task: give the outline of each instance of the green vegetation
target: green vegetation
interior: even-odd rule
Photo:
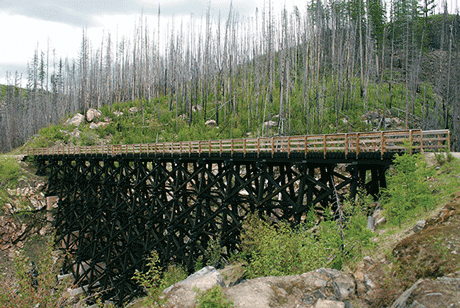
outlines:
[[[299,274],[323,267],[329,267],[341,269],[344,263],[359,258],[363,250],[372,247],[370,239],[373,235],[371,231],[366,229],[367,220],[362,207],[358,205],[352,206],[348,204],[344,213],[347,220],[343,224],[330,218],[315,226],[317,218],[310,215],[310,220],[292,228],[288,223],[280,222],[275,225],[268,223],[266,219],[261,219],[256,215],[250,215],[243,225],[242,244],[243,250],[240,257],[246,264],[246,275],[250,278],[265,276],[278,276]]]
[[[434,174],[434,170],[427,167],[427,163],[420,153],[415,155],[397,155],[395,162],[393,171],[389,179],[388,187],[385,191],[383,201],[384,207],[388,214],[388,221],[393,224],[396,223],[401,227],[401,222],[409,217],[413,217],[416,213],[422,210],[426,211],[434,207],[436,196],[432,194],[433,186],[429,179]]]
[[[65,299],[63,295],[67,287],[66,283],[57,281],[56,276],[60,268],[60,263],[55,263],[53,259],[57,257],[53,251],[54,236],[45,237],[45,244],[36,246],[34,253],[36,254],[35,258],[27,256],[25,250],[21,250],[14,260],[15,268],[14,277],[5,277],[0,280],[0,306],[5,308],[14,307],[59,307],[64,303]]]
[[[212,288],[204,292],[198,290],[194,290],[197,292],[197,300],[198,304],[197,308],[229,308],[234,307],[233,303],[226,298],[220,286],[217,285]]]
[[[111,106],[107,105],[101,107],[102,115],[100,121],[105,123],[97,129],[92,130],[89,123],[82,123],[78,128],[55,125],[41,129],[38,134],[26,147],[44,147],[68,145],[86,146],[101,144],[128,144],[179,141],[208,140],[278,135],[279,127],[267,128],[263,125],[264,121],[279,122],[280,105],[276,88],[273,103],[266,108],[261,104],[255,105],[253,99],[238,97],[240,104],[237,113],[216,103],[212,95],[208,96],[208,101],[202,103],[208,108],[198,111],[193,111],[189,122],[189,112],[184,110],[180,113],[170,107],[170,97],[165,96],[147,101],[141,99],[127,103],[116,103]],[[353,85],[347,99],[339,104],[336,96],[325,96],[321,117],[307,113],[301,87],[294,87],[282,133],[287,135],[316,134],[359,131],[367,131],[375,129],[386,129],[380,120],[382,116],[397,119],[397,124],[393,124],[392,129],[400,127],[404,121],[405,88],[404,84],[393,84],[391,91],[383,90],[378,83],[369,83],[367,98],[372,104],[372,109],[377,111],[377,118],[372,120],[363,118],[369,107],[362,104],[362,99],[359,92],[359,80],[352,80]],[[423,93],[416,94],[412,120],[409,127],[418,127],[420,118],[427,112],[421,102],[435,100],[431,85],[425,84]],[[204,125],[206,120],[216,118],[215,113],[216,108],[221,108],[220,124],[216,127]],[[334,86],[334,80],[327,80],[325,85]],[[387,107],[391,99],[391,108]],[[137,111],[129,111],[134,107]],[[80,133],[77,138],[75,132]]]
[[[146,265],[147,269],[145,272],[136,271],[132,279],[134,280],[147,291],[147,295],[142,302],[143,305],[148,305],[148,307],[162,307],[167,301],[161,296],[164,289],[177,282],[181,281],[187,277],[187,273],[181,266],[172,264],[167,267],[166,271],[162,274],[162,269],[158,264],[160,260],[157,252],[153,251],[147,261],[148,261]]]
[[[11,189],[17,187],[18,181],[21,174],[21,169],[18,163],[16,158],[12,157],[0,157],[0,211],[2,211],[6,202],[8,202],[9,196],[6,189]]]

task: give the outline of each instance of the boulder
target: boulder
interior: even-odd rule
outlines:
[[[429,307],[456,307],[460,302],[460,271],[458,272],[434,279],[420,279],[400,296],[393,304],[390,308]]]
[[[64,124],[64,126],[68,126],[73,125],[77,127],[85,120],[85,116],[79,113],[78,112],[75,116],[67,120]]]
[[[95,130],[99,128],[99,125],[95,123],[91,123],[89,127],[91,130]]]
[[[139,110],[137,107],[131,107],[129,110],[129,111],[132,115],[140,111]]]
[[[201,112],[203,109],[203,107],[199,105],[193,105],[192,107],[192,111],[195,112]]]
[[[123,112],[119,111],[115,111],[112,113],[118,117],[122,116],[123,114]]]
[[[99,110],[93,108],[89,108],[86,113],[86,119],[88,122],[92,122],[94,119],[98,119],[102,116],[102,112]]]
[[[319,299],[313,307],[316,308],[344,308],[346,307],[344,303],[342,302],[329,300]]]
[[[196,290],[205,291],[217,285],[223,287],[225,287],[224,279],[216,269],[212,266],[208,266],[193,274],[184,280],[175,284],[164,290],[164,295],[168,300],[168,304],[174,307],[194,307],[195,305]]]
[[[233,301],[236,307],[278,307],[280,302],[283,303],[282,307],[348,307],[349,300],[357,300],[355,292],[356,288],[355,280],[351,275],[332,269],[324,269],[324,268],[298,275],[278,277],[263,277],[244,281],[230,288],[223,289],[228,299]]]
[[[266,121],[268,122],[264,122],[263,125],[264,125],[266,129],[270,129],[274,127],[277,127],[278,126],[278,122],[272,121]]]
[[[415,225],[412,230],[416,233],[417,233],[422,230],[425,226],[426,225],[426,221],[425,220],[421,220],[419,221],[418,221]]]
[[[208,119],[205,123],[206,126],[212,127],[216,127],[217,125],[216,121],[211,119],[209,121]]]

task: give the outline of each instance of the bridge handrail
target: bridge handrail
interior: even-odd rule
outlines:
[[[294,152],[306,154],[310,152],[324,153],[341,151],[346,153],[377,152],[401,151],[407,149],[411,152],[416,152],[450,150],[450,130],[431,130],[427,131],[417,130],[404,130],[400,131],[368,132],[315,135],[287,136],[237,139],[196,141],[169,142],[140,144],[93,146],[37,148],[27,148],[27,155],[55,155],[100,154],[112,155],[127,154],[178,154],[182,155],[189,154],[208,154],[241,153],[245,154],[267,152],[273,154],[283,152],[289,155]]]

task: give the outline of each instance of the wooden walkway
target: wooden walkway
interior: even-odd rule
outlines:
[[[277,153],[287,153],[287,158],[292,153],[305,153],[305,157],[309,153],[324,153],[325,158],[327,153],[340,152],[345,154],[354,153],[358,156],[364,152],[384,153],[401,152],[408,149],[411,153],[422,152],[429,152],[450,151],[450,130],[432,130],[428,131],[416,130],[405,130],[401,131],[370,132],[335,134],[292,136],[219,140],[172,142],[141,144],[94,146],[87,146],[40,148],[27,148],[27,155],[41,156],[66,155],[93,155],[98,154],[112,156],[130,154],[178,155],[182,156],[234,154],[265,153],[273,156]]]

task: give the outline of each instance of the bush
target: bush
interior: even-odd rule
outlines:
[[[165,289],[172,285],[187,278],[188,275],[186,270],[185,270],[183,266],[174,264],[170,264],[167,268],[163,275],[163,281],[162,285]]]
[[[64,283],[58,283],[56,277],[57,272],[60,268],[60,263],[55,263],[53,259],[53,252],[54,236],[46,238],[46,242],[44,251],[40,253],[36,265],[32,262],[26,256],[23,249],[14,259],[15,270],[14,277],[0,281],[0,306],[5,308],[12,307],[60,307],[64,301],[63,294],[67,287]]]
[[[17,181],[19,177],[21,168],[20,167],[15,158],[0,158],[0,188],[3,187],[11,187],[17,184]]]
[[[240,258],[246,262],[246,275],[250,278],[265,276],[280,276],[300,274],[322,267],[330,267],[340,270],[345,263],[358,258],[362,255],[362,251],[372,246],[370,239],[374,235],[367,227],[367,219],[365,213],[365,202],[359,198],[359,202],[345,204],[343,208],[344,220],[340,222],[332,219],[332,215],[326,214],[325,220],[317,227],[312,228],[316,222],[316,217],[311,211],[304,223],[296,227],[292,227],[286,223],[280,222],[274,226],[254,215],[249,215],[243,224],[242,241],[242,252]]]
[[[233,302],[227,299],[220,286],[217,285],[212,288],[204,292],[202,292],[196,289],[197,295],[198,308],[229,308],[234,306]]]
[[[432,192],[428,178],[434,174],[427,166],[427,164],[423,157],[419,154],[413,155],[405,154],[397,156],[394,162],[394,171],[392,175],[388,180],[388,188],[384,190],[384,208],[387,212],[390,223],[400,225],[410,217],[414,217],[414,214],[419,210],[427,210],[432,208],[435,204],[435,197]]]
[[[242,255],[247,260],[246,269],[246,273],[248,277],[252,278],[264,276],[279,276],[296,274],[300,274],[313,269],[325,266],[327,263],[328,252],[323,242],[316,240],[314,236],[302,227],[294,229],[284,222],[280,222],[277,226],[272,226],[265,221],[260,219],[255,215],[250,215],[243,224],[242,245],[243,248]]]
[[[137,270],[132,278],[134,280],[142,287],[147,291],[147,298],[142,302],[150,307],[161,307],[166,301],[160,297],[162,290],[164,290],[164,283],[161,279],[161,267],[158,265],[159,261],[159,256],[157,252],[153,251],[150,257],[146,259],[148,261],[147,265],[148,269],[146,272],[141,272]]]
[[[172,264],[168,266],[162,277],[162,269],[158,264],[160,260],[157,252],[153,251],[147,261],[147,272],[141,272],[137,270],[132,278],[134,280],[147,291],[147,296],[142,303],[143,304],[149,307],[162,307],[166,300],[161,297],[163,290],[177,282],[184,280],[187,276],[187,273],[182,266]]]

